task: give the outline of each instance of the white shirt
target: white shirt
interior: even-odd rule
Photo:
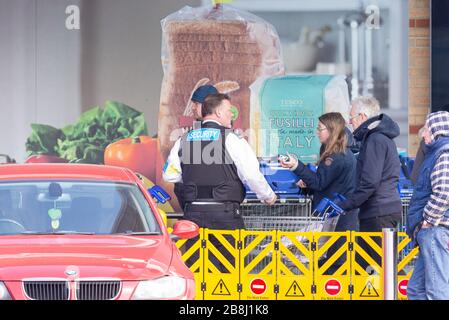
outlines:
[[[238,175],[243,184],[246,184],[256,195],[262,201],[271,201],[275,196],[273,191],[262,174],[259,169],[259,163],[252,149],[246,140],[231,132],[227,135],[225,143],[226,150],[236,166]],[[179,156],[179,151],[181,144],[181,138],[179,138],[171,150],[163,171],[163,179],[167,182],[175,183],[182,182],[182,175],[181,162]],[[207,120],[202,123],[209,122],[214,122],[218,124],[218,122],[211,120]]]

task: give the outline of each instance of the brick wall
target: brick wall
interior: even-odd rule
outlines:
[[[409,111],[408,115],[409,123],[409,134],[408,147],[410,156],[414,156],[418,147],[420,139],[417,134],[419,129],[424,125],[426,115],[430,110],[430,83],[431,85],[430,72],[431,68],[430,61],[430,11],[431,0],[409,0],[409,70],[408,99]]]

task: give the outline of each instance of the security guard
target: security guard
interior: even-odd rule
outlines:
[[[210,94],[215,94],[219,92],[214,86],[210,85],[202,85],[195,90],[192,95],[191,100],[192,109],[193,115],[196,121],[201,121],[202,117],[202,105],[206,96]],[[174,192],[181,208],[184,209],[185,203],[182,194],[183,186],[184,185],[180,182],[174,184]],[[189,127],[193,127],[193,120]]]
[[[244,200],[245,194],[244,184],[248,185],[256,194],[259,199],[270,206],[278,199],[259,170],[259,163],[254,153],[246,140],[236,135],[231,129],[232,117],[230,98],[224,94],[211,94],[206,97],[202,107],[203,120],[200,127],[190,131],[177,140],[170,153],[163,171],[163,177],[165,181],[174,183],[183,182],[181,194],[185,202],[184,211],[184,218],[192,221],[204,228],[224,230],[243,229],[244,225],[239,210],[240,203]],[[217,243],[217,249],[224,249],[222,245]]]

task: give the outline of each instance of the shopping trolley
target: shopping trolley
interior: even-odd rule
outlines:
[[[402,215],[400,224],[398,229],[400,230],[398,231],[404,232],[406,231],[406,227],[407,217],[411,199],[411,195],[402,196],[401,194]]]
[[[334,199],[323,198],[316,207],[311,216],[312,220],[302,224],[296,228],[295,232],[334,232],[340,216],[341,215],[345,215],[344,210],[335,203],[337,200],[342,201],[346,200],[345,196],[335,193],[334,194]],[[308,259],[300,252],[298,250],[288,238],[280,239],[284,246],[292,252],[298,259],[304,263],[309,263]],[[309,246],[309,238],[300,235],[295,238],[306,246]],[[327,242],[329,237],[320,237],[317,244],[319,248]],[[324,254],[320,259],[326,258],[326,254]],[[288,266],[288,262],[284,264]]]
[[[405,185],[400,182],[402,181],[399,181],[398,187],[401,201],[402,209],[401,221],[400,222],[398,228],[399,231],[401,231],[405,232],[407,217],[408,211],[413,193],[413,187],[407,184]],[[410,183],[411,185],[411,180]]]
[[[414,188],[413,184],[411,180],[411,174],[413,167],[414,163],[414,159],[412,158],[400,155],[399,158],[401,166],[400,176],[398,183],[398,190],[400,195],[402,208],[401,221],[399,222],[398,229],[399,232],[405,232],[406,230],[407,217],[411,199],[413,194]],[[401,260],[410,253],[411,250],[413,250],[413,244],[409,243],[399,254],[399,259]]]
[[[402,214],[402,216],[401,221],[398,228],[400,232],[406,232],[406,228],[407,218],[409,208],[411,199],[411,194],[409,195],[405,195],[401,194]],[[404,249],[399,252],[399,261],[403,260],[414,248],[414,246],[413,242],[411,242],[407,244],[407,245]]]
[[[286,232],[308,232],[312,231],[319,232],[331,232],[335,230],[340,215],[345,213],[335,202],[336,198],[342,200],[342,196],[338,195],[332,200],[325,198],[322,199],[313,212],[303,210],[303,207],[298,210],[298,203],[291,204],[292,210],[285,209],[278,212],[278,216],[274,214],[275,210],[265,205],[265,212],[245,210],[242,214],[245,226],[245,229],[257,231],[270,231],[274,230]],[[304,263],[308,263],[307,258],[298,250],[288,238],[282,236],[281,240],[282,244]],[[265,247],[269,245],[272,239],[266,239],[258,244],[251,253],[245,259],[245,264],[249,263],[264,250]],[[267,264],[271,262],[273,252],[270,252],[252,271],[256,273],[264,269]],[[309,246],[309,240],[304,236],[299,235],[295,238],[306,246]],[[327,237],[320,237],[318,246],[327,241]],[[303,198],[303,206],[306,202],[310,207],[310,198]],[[285,265],[289,267],[289,264],[285,256],[281,256]],[[251,236],[248,240],[249,243],[255,238]],[[291,268],[296,268],[292,265]]]
[[[405,230],[407,215],[410,202],[414,189],[413,183],[411,180],[411,174],[413,167],[414,163],[414,159],[412,158],[400,155],[399,158],[401,166],[400,176],[398,183],[398,190],[400,195],[402,206],[402,217],[401,222],[398,229],[405,232]]]
[[[246,230],[265,231],[271,230],[304,232],[311,231],[334,231],[337,222],[340,214],[343,214],[343,210],[335,203],[337,199],[342,200],[346,199],[341,195],[335,193],[335,198],[331,200],[327,198],[323,198],[313,211],[310,210],[311,206],[311,198],[303,196],[296,199],[291,199],[283,201],[281,200],[270,206],[263,204],[258,201],[245,201],[241,207],[241,212]]]

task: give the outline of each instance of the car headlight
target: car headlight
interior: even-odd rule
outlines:
[[[3,282],[0,282],[0,300],[11,300],[11,297],[6,287]]]
[[[162,299],[171,299],[178,298],[184,295],[186,291],[187,284],[186,283],[186,279],[180,277],[172,276],[166,276],[154,280],[140,281],[133,296],[133,300],[139,300]]]

